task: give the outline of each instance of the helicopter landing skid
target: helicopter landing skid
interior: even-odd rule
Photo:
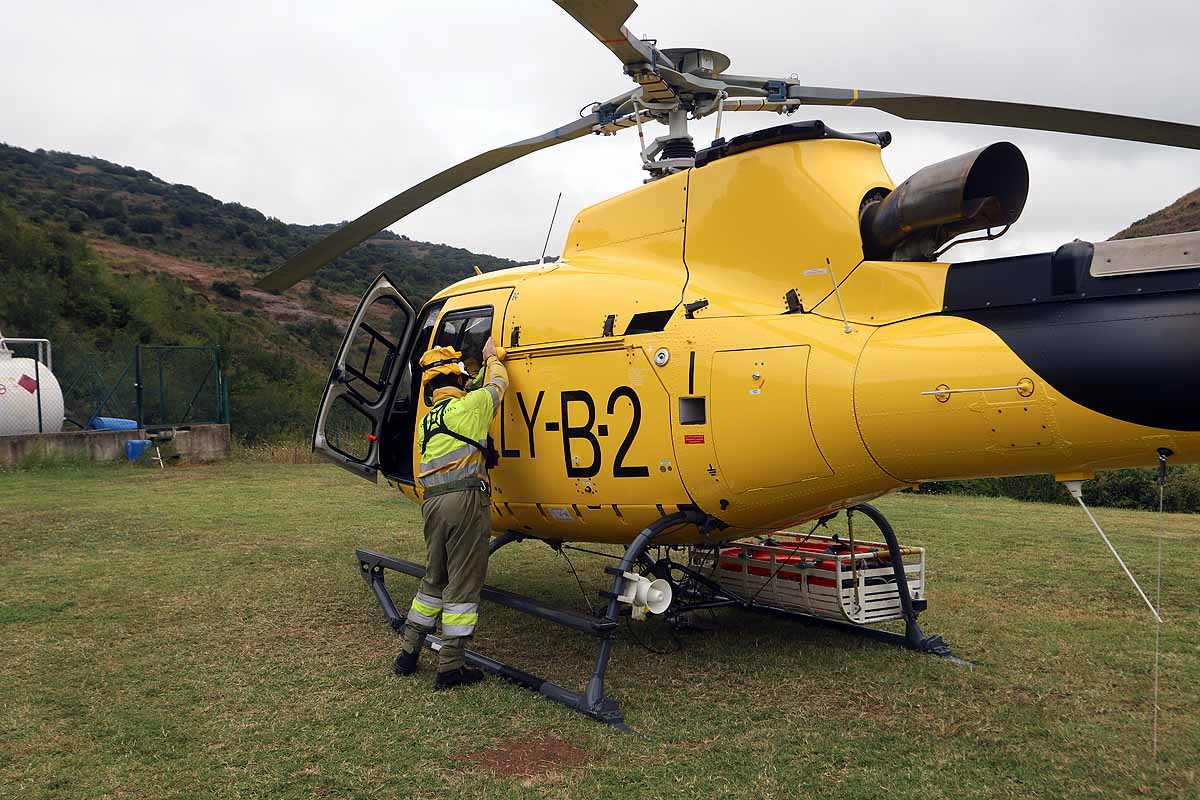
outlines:
[[[684,511],[660,518],[641,532],[627,548],[619,568],[608,568],[613,577],[612,591],[600,593],[609,600],[603,616],[591,616],[547,605],[531,598],[488,586],[481,590],[481,598],[547,621],[591,635],[598,640],[598,651],[592,674],[583,692],[577,692],[470,650],[465,653],[465,661],[472,666],[528,689],[578,712],[623,731],[631,732],[616,701],[604,693],[604,679],[622,612],[627,608],[618,599],[625,587],[625,574],[642,558],[647,547],[654,539],[671,529],[684,524],[704,525],[708,519],[697,511]],[[361,576],[370,587],[392,628],[399,633],[403,630],[405,618],[396,606],[387,590],[384,574],[388,569],[421,579],[426,573],[424,566],[360,548],[355,552]],[[527,538],[511,532],[490,542],[490,554],[509,543]],[[442,642],[436,635],[427,635],[425,644],[432,650],[440,649]]]
[[[698,511],[689,510],[666,516],[644,529],[626,549],[619,567],[605,569],[613,578],[612,590],[600,594],[609,601],[603,614],[592,616],[548,605],[535,599],[489,586],[482,587],[481,598],[549,622],[593,636],[599,643],[592,674],[583,692],[577,692],[469,649],[464,660],[470,665],[539,694],[548,699],[622,731],[631,732],[616,700],[604,694],[604,679],[622,614],[630,608],[621,601],[629,571],[636,568],[657,574],[678,584],[680,578],[669,571],[680,571],[692,587],[691,598],[668,612],[676,617],[704,609],[733,608],[788,618],[807,624],[820,625],[948,659],[961,665],[971,663],[953,655],[940,636],[925,636],[916,620],[918,610],[909,596],[900,549],[890,524],[874,507],[864,504],[854,508],[873,519],[884,534],[890,550],[907,625],[903,634],[826,619],[761,603],[742,595],[681,564],[652,561],[646,551],[656,538],[679,525],[711,526],[712,520]],[[361,548],[355,552],[361,576],[370,587],[393,630],[403,632],[405,618],[391,598],[385,583],[386,569],[420,579],[427,573],[424,566]],[[530,538],[511,531],[491,541],[489,555],[507,544]],[[441,638],[431,634],[426,637],[426,646],[436,651],[442,646]]]
[[[936,656],[962,666],[975,666],[972,662],[955,655],[940,635],[926,636],[915,621],[910,622],[906,621],[906,633],[899,633],[837,621],[768,606],[757,605],[749,610],[774,616],[778,616],[795,620],[805,624],[837,630],[850,635],[860,636],[918,652]]]

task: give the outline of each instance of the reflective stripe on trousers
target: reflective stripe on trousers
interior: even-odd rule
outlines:
[[[442,618],[442,631],[445,636],[471,636],[478,622],[478,603],[447,603],[444,607]]]
[[[437,619],[443,608],[443,602],[441,598],[418,591],[413,601],[407,616],[408,620],[417,624],[432,628],[436,625]]]

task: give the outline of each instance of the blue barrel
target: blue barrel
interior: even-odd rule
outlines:
[[[125,442],[125,451],[127,458],[131,463],[140,460],[147,449],[152,445],[152,441],[148,439],[134,439]]]
[[[137,430],[137,424],[135,420],[120,418],[113,418],[97,416],[89,420],[88,424],[88,428],[94,430]]]

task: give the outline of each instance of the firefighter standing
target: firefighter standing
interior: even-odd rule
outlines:
[[[488,470],[488,430],[508,385],[507,371],[499,359],[493,339],[489,338],[482,351],[484,363],[476,380],[483,385],[467,392],[469,377],[460,352],[450,347],[434,347],[421,357],[422,378],[427,392],[432,392],[432,408],[418,425],[417,444],[421,454],[417,478],[425,494],[422,508],[427,555],[427,572],[408,612],[401,652],[393,664],[396,675],[410,675],[416,671],[418,656],[428,633],[433,633],[440,615],[443,641],[434,688],[440,690],[482,681],[483,672],[463,666],[466,641],[472,636],[478,620],[478,604],[487,569],[490,523]]]

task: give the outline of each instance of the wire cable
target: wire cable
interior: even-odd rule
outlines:
[[[1081,506],[1122,569],[1154,616],[1156,621],[1155,630],[1155,648],[1153,702],[1152,747],[1157,770],[1159,698],[1159,675],[1161,628],[1163,621],[1160,613],[1161,601],[1162,553],[1162,526],[1160,521],[1158,540],[1158,561],[1156,581],[1156,603],[1151,602],[1110,541],[1084,501],[1082,495],[1082,481],[1065,481],[1064,485]],[[1159,511],[1161,516],[1164,510],[1164,490],[1166,470],[1166,460],[1171,451],[1163,449],[1159,451],[1159,480],[1160,496]]]
[[[569,557],[565,553],[563,548],[559,546],[558,551],[560,555],[562,555],[575,579],[590,615],[594,615],[594,610],[588,598],[587,593],[575,568]]]
[[[749,599],[752,604],[764,590],[771,584],[782,569],[786,566],[797,566],[786,562],[781,562],[770,575],[767,580]],[[825,521],[818,521],[804,536],[790,546],[793,551],[798,551],[801,546],[811,538],[817,528],[825,525]],[[750,564],[745,564],[744,567],[748,573],[750,568]],[[779,549],[784,549],[789,546],[784,546]]]
[[[1160,708],[1159,700],[1160,692],[1160,667],[1161,623],[1155,626],[1154,695],[1153,723],[1152,732],[1152,748],[1157,764],[1158,746],[1158,724]],[[1164,512],[1164,484],[1160,482],[1159,490],[1160,498],[1159,508],[1160,522],[1157,549],[1156,597],[1155,599],[1156,611],[1161,611],[1162,565],[1163,539],[1163,529],[1161,516]]]
[[[1081,492],[1077,495],[1072,492],[1075,497],[1114,556],[1116,560],[1160,625],[1162,624],[1162,619],[1154,605],[1149,599],[1108,538],[1088,507],[1083,501]]]
[[[668,634],[670,645],[661,649],[653,646],[641,636],[637,629],[638,623],[634,623],[631,617],[626,617],[626,626],[630,636],[636,644],[648,652],[658,655],[670,655],[681,651],[683,644],[676,634],[673,626],[669,620],[664,623]]]
[[[613,553],[605,553],[600,551],[592,550],[571,545],[562,544],[561,549],[567,549],[579,552],[620,561],[623,556]]]
[[[1156,592],[1155,604],[1156,610],[1161,614],[1162,570],[1164,530],[1165,494],[1165,486],[1167,475],[1167,460],[1172,453],[1166,448],[1158,450],[1159,462],[1158,482],[1159,486],[1159,506],[1160,520],[1157,541]],[[1156,770],[1158,766],[1158,726],[1160,711],[1160,686],[1161,624],[1155,626],[1155,649],[1154,672],[1154,700],[1152,734],[1152,751],[1155,758]]]

